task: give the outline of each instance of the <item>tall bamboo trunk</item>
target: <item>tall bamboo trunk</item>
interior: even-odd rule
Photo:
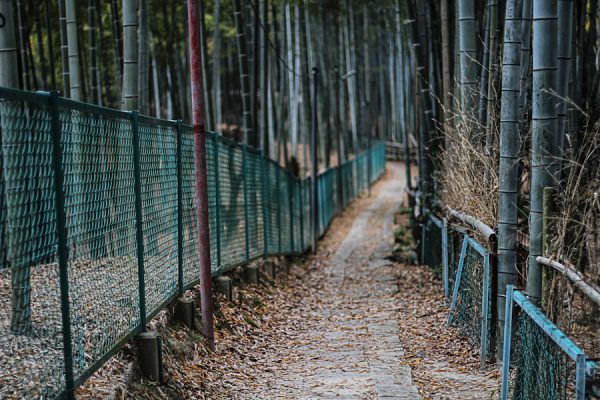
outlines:
[[[98,69],[96,25],[96,7],[95,0],[88,0],[88,10],[89,40],[88,38],[90,53],[90,75],[91,73],[90,101],[94,104],[98,104],[100,96],[98,92]]]
[[[345,50],[347,74],[349,74],[346,79],[347,84],[350,109],[350,117],[352,137],[352,152],[356,154],[359,148],[358,137],[358,131],[356,99],[356,87],[355,83],[356,79],[356,67],[354,55],[354,48],[355,44],[354,39],[353,9],[350,0],[346,0],[345,5],[345,10],[346,14],[345,19],[345,24],[343,25],[345,42],[344,46]]]
[[[137,110],[139,105],[138,80],[138,37],[137,0],[123,0],[123,72],[122,95],[122,110]]]
[[[263,153],[266,157],[270,157],[269,146],[269,118],[268,110],[269,88],[269,46],[268,48],[269,38],[268,9],[268,0],[261,0],[260,5],[262,30],[261,51],[261,115],[262,125],[261,129],[262,135],[261,146]]]
[[[221,33],[219,25],[220,21],[220,0],[214,0],[214,10],[213,15],[214,21],[213,40],[212,63],[212,93],[214,101],[213,103],[214,115],[214,121],[215,129],[218,130],[222,122],[222,106],[221,83]]]
[[[443,106],[444,110],[443,117],[444,125],[448,124],[451,116],[452,104],[451,79],[450,70],[451,57],[450,44],[451,38],[449,32],[449,19],[448,0],[441,0],[441,7],[440,11],[441,15],[442,56],[443,94]],[[445,149],[449,151],[450,145],[449,135],[445,134]]]
[[[8,253],[2,257],[2,263],[6,259],[11,260],[11,313],[10,328],[13,333],[20,334],[27,332],[31,325],[31,306],[30,297],[31,293],[29,264],[22,261],[26,259],[20,234],[22,231],[21,212],[18,208],[23,202],[22,195],[23,191],[10,187],[13,180],[9,174],[19,160],[15,160],[12,156],[11,147],[4,148],[8,141],[8,120],[2,118],[2,114],[5,110],[3,105],[0,101],[0,132],[3,146],[2,150],[3,170],[1,183],[0,204],[3,210],[6,209],[6,219],[1,222],[2,247],[6,242],[7,248],[0,251]],[[0,49],[5,50],[0,52],[0,87],[19,88],[19,79],[17,45],[12,4],[12,0],[0,0],[0,13],[4,18],[4,24],[0,25]]]
[[[148,115],[149,113],[149,46],[148,41],[149,37],[148,26],[148,0],[139,0],[139,21],[138,44],[138,55],[139,59],[138,72],[138,107],[141,114]]]
[[[252,122],[252,118],[250,106],[250,82],[248,72],[248,58],[246,40],[244,30],[244,24],[240,0],[234,0],[234,14],[237,36],[237,41],[240,72],[240,77],[243,117],[243,143],[248,144],[250,139],[254,135]]]
[[[200,27],[201,41],[200,41],[202,56],[205,61],[202,65],[203,82],[204,82],[204,103],[206,118],[207,128],[210,132],[215,130],[214,116],[211,98],[212,86],[209,78],[210,76],[210,71],[208,59],[208,40],[205,20],[206,18],[206,13],[204,1],[199,2],[200,14]]]
[[[33,14],[35,14],[36,29],[37,47],[37,51],[39,59],[41,79],[41,88],[47,90],[49,86],[48,81],[48,64],[45,49],[43,43],[43,36],[42,25],[41,21],[40,10],[39,10]]]
[[[508,0],[506,6],[502,68],[501,113],[502,117],[500,121],[500,146],[498,228],[498,278],[497,305],[498,327],[498,355],[501,357],[503,347],[505,295],[507,285],[516,284],[518,276],[516,239],[518,211],[519,168],[519,155],[520,141],[519,128],[520,118],[518,104],[520,89],[520,59],[521,11],[518,0]]]
[[[498,43],[498,0],[490,0],[488,7],[488,16],[490,21],[489,28],[489,64],[488,62],[489,78],[487,84],[487,110],[486,133],[486,155],[491,156],[493,151],[496,132],[497,120],[497,102],[496,95],[498,83]]]
[[[30,65],[27,51],[29,36],[28,30],[26,25],[25,6],[23,0],[17,0],[17,7],[18,32],[19,40],[19,46],[21,63],[23,88],[27,90],[33,89],[33,85],[31,81],[30,72]]]
[[[69,68],[69,86],[70,98],[78,101],[82,100],[80,72],[80,66],[78,42],[77,22],[76,13],[76,0],[66,0],[65,6],[66,16],[66,22]]]
[[[567,123],[567,111],[568,83],[570,75],[572,44],[573,20],[573,0],[559,0],[557,5],[558,17],[558,77],[557,82],[558,106],[557,110],[558,126],[558,133],[557,154],[561,157],[557,160],[558,164],[558,170],[562,172],[562,164],[561,160],[564,153],[565,145],[565,138]]]
[[[557,64],[557,4],[556,0],[533,0],[533,37],[532,48],[533,70],[532,105],[531,179],[530,208],[529,220],[530,240],[530,249],[528,261],[527,290],[528,296],[535,304],[539,304],[541,297],[541,266],[536,262],[536,257],[541,256],[543,251],[542,225],[543,199],[544,187],[554,186],[555,163],[557,139],[556,141],[557,124],[555,100],[552,92],[556,92]]]
[[[462,112],[471,113],[475,113],[475,102],[477,86],[477,58],[476,54],[477,50],[475,28],[475,19],[474,0],[458,0],[459,37],[460,65],[460,74],[461,100]]]

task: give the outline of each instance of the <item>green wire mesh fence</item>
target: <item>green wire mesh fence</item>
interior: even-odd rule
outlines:
[[[530,400],[530,399],[551,400],[573,399],[582,400],[593,398],[591,385],[587,385],[588,377],[597,374],[597,363],[588,359],[583,351],[556,326],[522,293],[509,286],[507,293],[505,335],[504,343],[501,399]]]
[[[495,354],[495,324],[493,312],[495,308],[494,303],[490,257],[490,251],[464,232],[449,226],[446,219],[441,219],[427,211],[420,230],[420,247],[422,263],[428,266],[437,276],[442,278],[445,298],[451,300],[448,318],[448,324],[457,327],[461,335],[467,338],[475,346],[480,347],[480,355],[481,365],[493,361]]]
[[[447,324],[457,326],[461,335],[469,339],[472,343],[480,348],[480,360],[482,366],[494,358],[494,323],[492,315],[494,297],[492,293],[492,283],[490,269],[490,252],[474,239],[464,233],[456,274],[454,278],[452,296]],[[448,278],[450,274],[445,274]]]
[[[0,398],[55,398],[68,396],[169,302],[186,289],[196,285],[199,279],[192,128],[177,121],[165,121],[63,99],[52,93],[36,93],[0,88],[0,125],[3,173],[0,177],[0,345]],[[310,179],[299,179],[258,152],[210,132],[206,140],[212,271],[213,277],[258,257],[302,253],[310,245]],[[323,234],[334,215],[384,172],[384,143],[376,143],[371,148],[339,166],[318,174],[319,206],[319,235]],[[341,174],[344,193],[342,202],[337,194],[337,174]]]

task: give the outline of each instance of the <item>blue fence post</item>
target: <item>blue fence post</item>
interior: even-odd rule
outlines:
[[[449,286],[448,277],[449,269],[448,260],[449,256],[448,251],[448,225],[447,218],[443,217],[442,240],[442,274],[444,289],[444,296],[447,300],[449,296]]]
[[[503,356],[501,390],[501,400],[508,400],[509,383],[510,375],[510,359],[511,347],[512,331],[513,299],[514,289],[513,285],[508,285],[506,295],[505,321],[504,330]]]
[[[183,255],[183,233],[182,190],[183,192],[182,185],[182,162],[181,158],[182,154],[181,120],[177,120],[175,125],[176,131],[176,153],[177,175],[177,244],[178,278],[178,282],[179,296],[182,296],[184,291]]]
[[[583,352],[577,355],[576,362],[576,400],[585,400],[586,398],[586,356]]]
[[[66,219],[64,183],[64,174],[62,156],[62,138],[60,116],[58,104],[58,96],[57,92],[51,92],[49,99],[51,119],[52,144],[53,150],[52,156],[54,172],[54,181],[56,216],[56,231],[58,248],[57,250],[59,269],[59,277],[63,350],[64,366],[65,388],[65,395],[68,400],[74,399],[74,379],[71,324],[70,313],[68,268],[68,253]]]
[[[267,222],[267,207],[269,188],[269,178],[268,169],[269,165],[266,157],[264,154],[261,158],[261,176],[260,180],[261,182],[262,204],[263,228],[263,256],[266,257],[268,256],[268,229],[269,225]]]
[[[244,212],[245,241],[245,255],[246,263],[248,263],[250,259],[249,227],[248,224],[248,197],[247,168],[247,145],[242,143],[242,170],[243,190]]]
[[[454,284],[452,300],[448,317],[447,324],[450,325],[452,321],[453,317],[453,312],[456,306],[456,305],[462,272],[466,256],[467,247],[468,243],[468,237],[466,233],[464,236],[458,267]]]
[[[484,268],[483,295],[482,296],[482,318],[481,329],[480,352],[480,365],[482,369],[485,365],[488,353],[487,352],[488,340],[489,322],[488,312],[489,314],[489,295],[491,282],[490,281],[490,258],[489,253],[486,253],[483,264]]]
[[[132,111],[130,115],[132,125],[134,169],[134,181],[135,203],[136,225],[137,252],[138,266],[139,311],[140,313],[140,324],[142,333],[146,331],[147,318],[146,311],[145,286],[144,244],[143,229],[142,201],[141,194],[141,176],[140,153],[140,142],[138,124],[138,112]]]
[[[215,223],[216,225],[214,238],[216,242],[216,267],[219,268],[221,267],[221,234],[220,213],[221,201],[220,190],[219,145],[219,138],[216,132],[213,136],[213,163],[215,178]]]

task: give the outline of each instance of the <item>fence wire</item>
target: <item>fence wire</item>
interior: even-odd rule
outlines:
[[[506,361],[503,370],[501,399],[526,400],[560,400],[573,399],[582,400],[596,398],[592,396],[591,385],[587,385],[587,374],[594,374],[597,369],[596,363],[588,359],[583,351],[519,291],[513,291],[511,286],[507,293],[507,325],[505,329],[504,357]]]
[[[62,99],[54,94],[36,93],[0,88],[0,121],[2,173],[0,177],[0,381],[0,398],[56,398],[80,385],[170,300],[199,281],[193,129],[176,121],[165,121]],[[213,276],[262,256],[301,253],[310,246],[311,188],[309,179],[300,179],[256,151],[209,132],[206,141],[210,243]],[[377,142],[372,148],[318,176],[319,198],[319,234],[323,233],[335,215],[384,171],[384,145]],[[338,204],[336,174],[342,175],[345,192],[343,204]],[[371,180],[366,170],[371,160]]]

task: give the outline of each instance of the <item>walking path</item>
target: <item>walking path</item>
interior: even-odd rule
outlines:
[[[380,183],[376,196],[354,221],[349,232],[333,256],[326,260],[321,285],[318,290],[318,306],[307,313],[299,309],[299,314],[290,316],[293,320],[300,319],[304,329],[292,330],[292,345],[284,350],[288,353],[287,360],[273,371],[269,390],[254,395],[263,398],[348,399],[420,399],[416,386],[412,384],[410,368],[401,364],[404,353],[400,343],[396,309],[398,305],[393,295],[399,291],[392,264],[383,257],[390,254],[393,241],[393,233],[391,227],[394,212],[398,207],[402,192],[402,175],[399,165],[391,164],[388,169],[387,179]]]

